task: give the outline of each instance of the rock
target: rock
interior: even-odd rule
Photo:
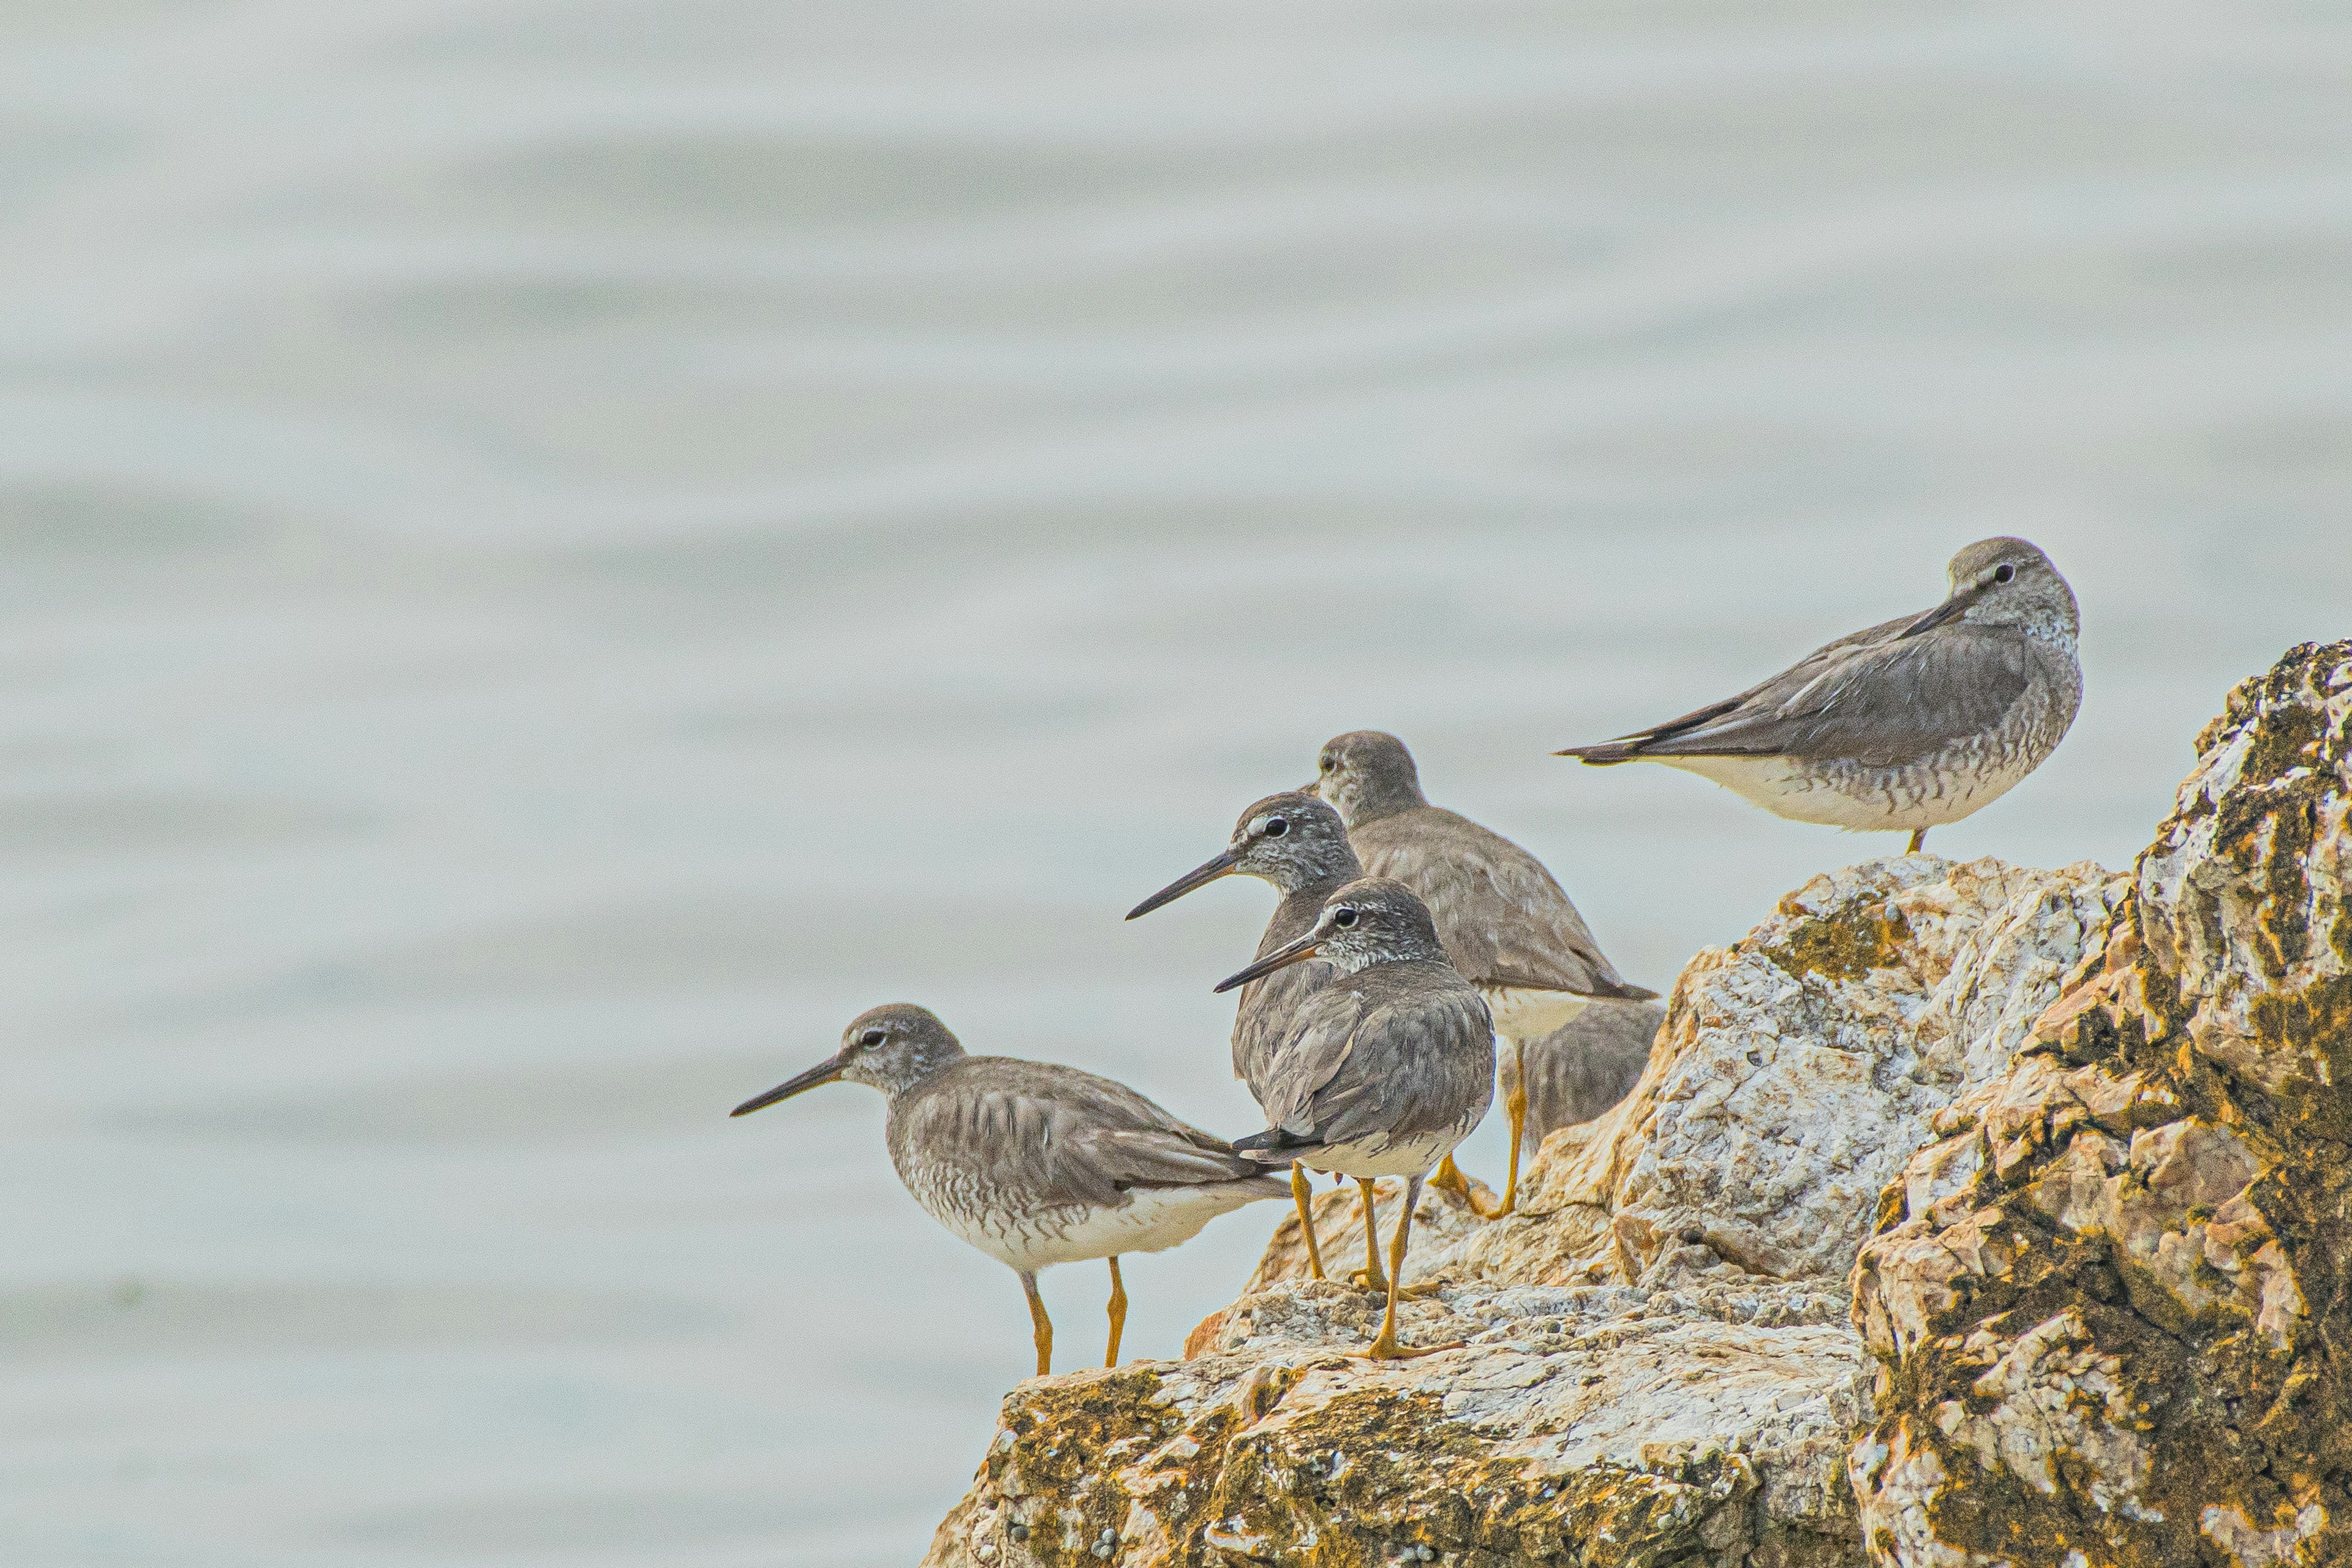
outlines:
[[[1700,954],[1676,984],[1665,1028],[1640,1085],[1602,1121],[1554,1132],[1529,1168],[1520,1215],[1486,1225],[1445,1194],[1423,1193],[1408,1279],[1442,1287],[1402,1310],[1408,1341],[1465,1340],[1462,1350],[1383,1367],[1348,1358],[1377,1327],[1378,1300],[1340,1282],[1307,1280],[1295,1218],[1285,1218],[1243,1296],[1195,1331],[1188,1360],[1029,1381],[1006,1399],[1001,1431],[971,1492],[940,1528],[929,1562],[942,1564],[1397,1562],[1407,1548],[1454,1563],[1674,1562],[1784,1568],[1861,1563],[1860,1526],[1844,1473],[1852,1434],[1869,1418],[1867,1359],[1851,1322],[1846,1277],[1885,1185],[1934,1135],[1927,1119],[1999,1071],[2122,900],[2126,884],[2087,865],[2049,873],[1916,855],[1818,878],[1734,949]],[[1363,1240],[1353,1186],[1317,1196],[1319,1244],[1335,1277],[1360,1263]],[[1388,1183],[1380,1223],[1392,1225],[1397,1184]]]
[[[1900,856],[1814,879],[1736,946],[1700,952],[1678,978],[1651,1062],[1633,1093],[1599,1121],[1554,1131],[1529,1165],[1518,1215],[1486,1225],[1445,1194],[1424,1193],[1408,1279],[1431,1289],[1402,1310],[1406,1340],[1463,1347],[1387,1366],[1349,1358],[1377,1324],[1377,1300],[1340,1281],[1308,1281],[1294,1218],[1286,1218],[1240,1298],[1196,1329],[1184,1359],[1025,1382],[1008,1396],[989,1457],[925,1560],[942,1568],[1231,1563],[1705,1564],[1711,1568],[1858,1568],[1864,1561],[1927,1564],[2282,1563],[2333,1560],[2344,1502],[2345,1388],[2347,1119],[2330,1085],[2352,1068],[2352,920],[2343,910],[2348,647],[2297,650],[2270,676],[2241,688],[2137,877]],[[1335,1277],[1360,1264],[1363,1241],[1352,1187],[1317,1197],[1318,1235]]]
[[[2286,1564],[2352,1560],[2352,1314],[2346,1296],[2352,1194],[2352,926],[2345,876],[2352,850],[2352,642],[2295,648],[2268,675],[2242,684],[2199,742],[2200,763],[2138,867],[2134,896],[2075,969],[2011,1069],[1957,1100],[1887,1196],[1854,1272],[1855,1318],[1878,1364],[1876,1421],[1851,1456],[1852,1477],[1874,1560],[1889,1563]]]

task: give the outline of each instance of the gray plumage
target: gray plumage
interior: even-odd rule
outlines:
[[[1330,894],[1362,874],[1339,815],[1321,800],[1298,792],[1281,792],[1255,802],[1239,816],[1225,851],[1139,904],[1127,918],[1135,919],[1217,878],[1236,874],[1255,877],[1275,885],[1281,897],[1255,954],[1262,959],[1308,932]],[[1261,1085],[1268,1060],[1285,1037],[1299,1004],[1328,984],[1336,972],[1328,963],[1312,959],[1275,971],[1242,987],[1231,1041],[1234,1073],[1264,1105]]]
[[[1160,1249],[1188,1238],[1217,1214],[1260,1197],[1288,1197],[1289,1187],[1218,1138],[1185,1123],[1130,1088],[1078,1068],[1008,1058],[971,1056],[934,1014],[901,1003],[873,1009],[851,1024],[837,1056],[738,1109],[739,1115],[835,1079],[868,1084],[888,1097],[887,1142],[894,1167],[908,1191],[935,1219],[967,1242],[1022,1272],[1075,1260]]]
[[[1507,1096],[1517,1081],[1527,1094],[1526,1139],[1537,1145],[1552,1131],[1591,1121],[1610,1110],[1630,1093],[1645,1068],[1665,1011],[1657,1003],[1601,1001],[1593,1003],[1560,1029],[1501,1058],[1500,1081]]]
[[[1484,988],[1565,993],[1578,996],[1645,1000],[1656,994],[1622,981],[1559,883],[1534,856],[1507,838],[1457,814],[1427,803],[1412,757],[1395,735],[1362,730],[1336,737],[1322,748],[1314,792],[1337,807],[1366,876],[1392,878],[1412,889],[1426,904],[1449,957],[1463,977]]]
[[[1447,960],[1427,910],[1409,888],[1392,880],[1367,878],[1333,893],[1310,931],[1219,987],[1223,990],[1298,953],[1318,953],[1339,971],[1328,984],[1304,1001],[1264,1078],[1267,1131],[1235,1142],[1236,1151],[1267,1160],[1293,1160],[1351,1176],[1423,1175],[1483,1119],[1493,1092],[1494,1036],[1486,1003]]]
[[[1852,828],[1924,829],[1962,818],[2004,793],[2047,758],[2068,731],[2080,705],[2079,615],[2072,589],[2038,546],[2004,536],[1971,543],[1949,563],[1950,593],[1935,609],[1879,624],[1824,646],[1782,672],[1737,695],[1615,741],[1560,752],[1597,766],[1647,759],[1700,773],[1785,817]]]

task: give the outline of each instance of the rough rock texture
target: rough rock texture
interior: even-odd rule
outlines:
[[[1937,1135],[1889,1189],[1854,1275],[1855,1317],[1879,1365],[1877,1422],[1853,1451],[1852,1474],[1874,1558],[1901,1564],[2279,1564],[2352,1562],[2352,1314],[2346,1296],[2352,1184],[2352,910],[2347,910],[2347,860],[2352,857],[2352,643],[2294,649],[2268,676],[2243,683],[2198,743],[2201,761],[2138,867],[2135,895],[2079,965],[2011,1071],[1969,1092],[1933,1119]]]
[[[2342,909],[2352,647],[2304,650],[2240,691],[2137,876],[1898,857],[1814,879],[1742,942],[1687,965],[1642,1084],[1605,1118],[1548,1138],[1522,1185],[1522,1214],[1486,1225],[1442,1194],[1423,1194],[1402,1327],[1408,1342],[1464,1346],[1388,1366],[1347,1358],[1376,1325],[1377,1302],[1339,1281],[1306,1281],[1295,1221],[1286,1217],[1242,1296],[1195,1331],[1186,1359],[1026,1382],[1014,1390],[973,1489],[940,1527],[927,1562],[943,1568],[1220,1563],[1705,1564],[1711,1568],[1856,1568],[1869,1559],[1922,1564],[2285,1563],[2335,1561],[2347,1468],[2345,1258],[2347,1124],[2330,1084],[2352,1066],[2352,922]],[[1317,1198],[1326,1264],[1338,1275],[1362,1258],[1353,1187]]]

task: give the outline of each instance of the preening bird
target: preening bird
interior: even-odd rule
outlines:
[[[1948,563],[1949,594],[1937,606],[1839,638],[1755,687],[1669,721],[1608,742],[1559,752],[1596,766],[1649,760],[1699,773],[1784,818],[1851,829],[1909,831],[1908,851],[1920,849],[1927,829],[1960,820],[2000,796],[2046,760],[2072,725],[2082,699],[2078,609],[2072,589],[2042,550],[2021,538],[1995,537],[1966,546]]]

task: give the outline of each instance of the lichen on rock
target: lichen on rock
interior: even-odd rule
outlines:
[[[1854,1447],[1852,1473],[1874,1557],[1889,1563],[2276,1564],[2339,1562],[2352,1555],[2352,1370],[2345,1362],[2352,1156],[2343,1082],[2352,1043],[2352,925],[2344,871],[2352,847],[2352,643],[2297,647],[2266,676],[2242,683],[2200,741],[2200,761],[2138,867],[2132,897],[2041,1020],[2012,1069],[1956,1101],[1882,1205],[1882,1224],[1854,1269],[1855,1316],[1880,1366],[1874,1429]]]
[[[1345,1282],[1307,1280],[1295,1218],[1285,1218],[1240,1298],[1196,1329],[1185,1359],[1030,1381],[1014,1389],[975,1486],[940,1529],[928,1562],[942,1568],[1233,1563],[1705,1564],[1709,1568],[1856,1568],[1866,1560],[1910,1564],[2305,1563],[2345,1556],[2347,1254],[2352,1120],[2334,1086],[2352,1068],[2352,921],[2344,905],[2352,645],[2303,648],[2232,695],[2169,819],[2133,875],[1901,856],[1814,878],[1738,944],[1697,954],[1679,977],[1648,1071],[1609,1115],[1549,1137],[1523,1180],[1519,1214],[1486,1224],[1445,1194],[1423,1194],[1401,1328],[1408,1342],[1465,1343],[1421,1361],[1375,1365],[1349,1356],[1376,1328],[1379,1301]],[[1363,1256],[1353,1185],[1316,1199],[1323,1258],[1337,1276]]]

